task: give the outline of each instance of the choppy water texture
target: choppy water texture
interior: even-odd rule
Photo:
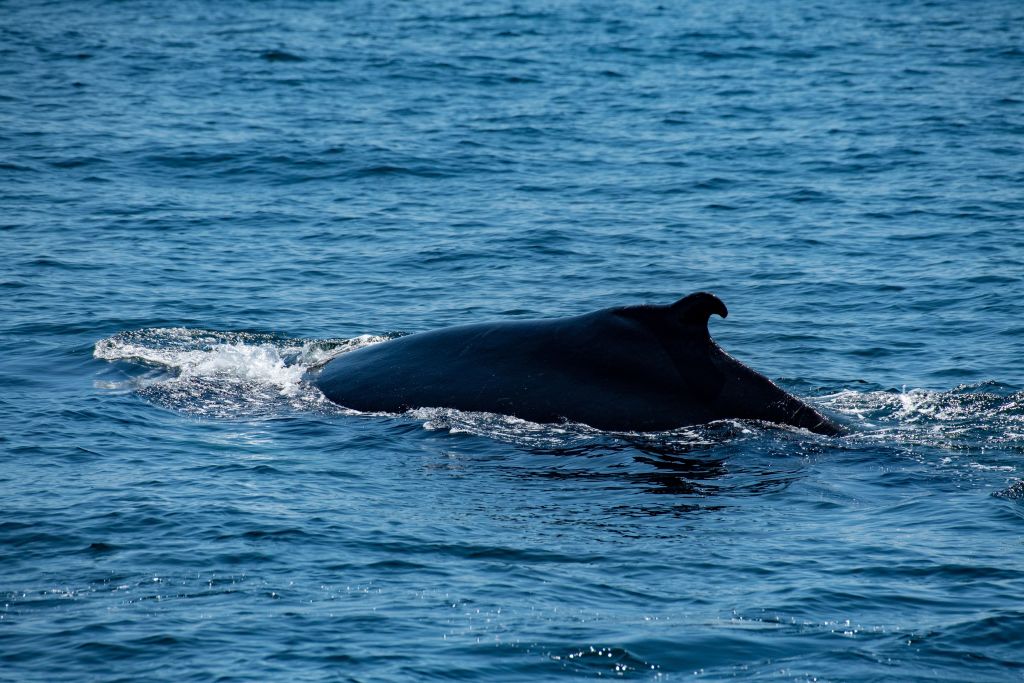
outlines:
[[[1018,2],[676,3],[101,2],[0,3],[0,679],[15,681],[150,680],[528,681],[564,678],[990,681],[1024,679],[1024,88],[1024,5]],[[305,368],[335,354],[394,335],[464,322],[574,314],[612,305],[670,301],[699,288],[717,292],[732,312],[711,331],[727,351],[855,427],[844,439],[731,421],[664,434],[609,434],[578,425],[539,426],[507,417],[424,409],[400,416],[362,415],[333,406],[300,379]]]

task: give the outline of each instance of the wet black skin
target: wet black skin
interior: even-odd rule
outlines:
[[[540,423],[569,421],[611,431],[659,431],[725,419],[752,419],[796,426],[821,434],[836,435],[845,432],[841,426],[725,353],[708,335],[709,315],[727,316],[726,306],[712,294],[698,291],[668,306],[645,305],[606,309],[574,317],[464,325],[406,336],[339,355],[308,376],[331,401],[356,410],[395,413],[418,407],[443,407],[505,414]]]

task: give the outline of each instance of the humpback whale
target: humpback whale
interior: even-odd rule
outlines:
[[[668,305],[641,305],[610,308],[572,317],[471,324],[412,334],[344,353],[309,371],[308,378],[331,402],[360,411],[397,413],[420,407],[442,407],[504,414],[539,423],[570,421],[609,431],[661,431],[726,419],[747,419],[790,425],[828,436],[844,433],[843,427],[723,351],[708,333],[710,315],[728,316],[725,304],[712,293],[697,292]]]

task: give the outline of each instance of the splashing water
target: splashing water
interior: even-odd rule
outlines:
[[[126,361],[148,367],[149,371],[125,380],[100,382],[101,388],[133,390],[156,405],[192,414],[228,418],[270,416],[283,410],[337,410],[315,387],[301,380],[307,371],[341,353],[382,341],[388,337],[365,335],[350,339],[309,340],[285,338],[267,334],[240,332],[219,332],[178,328],[153,328],[121,333],[95,343],[94,357],[110,361]]]
[[[853,439],[884,440],[954,449],[977,447],[977,443],[1024,451],[1024,392],[1010,386],[994,382],[961,385],[949,390],[910,389],[861,392],[846,390],[817,398],[817,402],[826,409],[847,417],[857,429]]]

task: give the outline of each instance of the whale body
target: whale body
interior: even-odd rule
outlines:
[[[330,401],[358,411],[398,413],[421,407],[440,407],[505,414],[540,423],[571,421],[610,431],[661,431],[727,419],[749,419],[785,424],[828,435],[844,433],[840,425],[727,354],[712,339],[707,327],[711,314],[727,317],[727,307],[713,293],[697,292],[669,305],[641,305],[606,309],[571,317],[469,324],[409,335],[341,354],[309,373],[309,378]]]

